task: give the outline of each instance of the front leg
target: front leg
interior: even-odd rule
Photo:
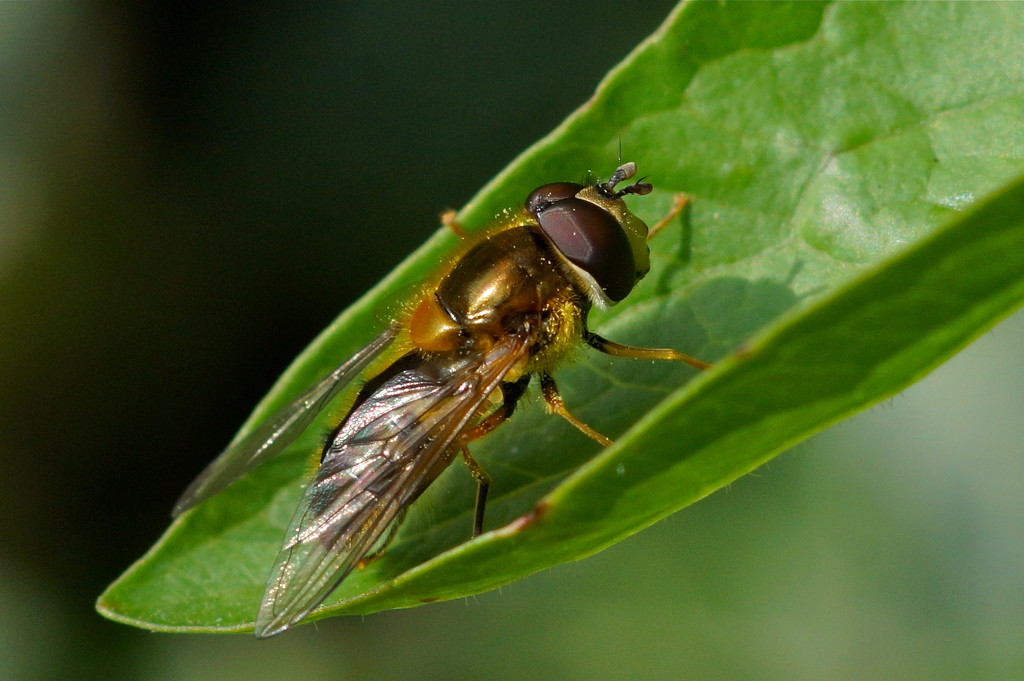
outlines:
[[[656,359],[681,361],[702,370],[709,368],[709,364],[671,349],[662,349],[642,348],[616,343],[586,329],[583,334],[584,341],[590,346],[608,355],[641,359]]]

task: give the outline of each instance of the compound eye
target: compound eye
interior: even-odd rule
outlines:
[[[536,216],[540,211],[557,202],[575,197],[577,193],[584,189],[583,185],[567,182],[559,182],[541,186],[530,193],[525,202],[526,209]]]
[[[630,243],[625,232],[612,214],[591,202],[575,198],[565,198],[541,208],[536,214],[541,228],[566,259],[582,271],[590,275],[610,301],[619,302],[629,294],[636,282],[636,268]],[[557,185],[549,185],[534,192],[538,192]]]

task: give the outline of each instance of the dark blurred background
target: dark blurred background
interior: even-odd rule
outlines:
[[[923,384],[781,457],[755,475],[598,556],[475,598],[362,618],[336,618],[261,644],[246,636],[155,635],[106,621],[92,611],[95,596],[163,532],[174,497],[229,438],[282,369],[331,319],[433,231],[440,210],[459,206],[510,160],[588,98],[602,75],[663,20],[671,1],[585,3],[354,3],[303,5],[223,2],[180,9],[172,4],[6,3],[0,7],[0,449],[4,488],[0,508],[0,679],[503,678],[1016,679],[1024,677],[1024,520],[1021,403],[1023,318],[1013,318]]]

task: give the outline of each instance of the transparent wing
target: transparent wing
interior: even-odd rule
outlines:
[[[388,347],[399,332],[396,326],[390,326],[358,352],[319,381],[303,394],[243,437],[233,442],[199,474],[179,498],[172,512],[176,516],[216,494],[253,468],[282,451],[306,429],[321,410]]]
[[[276,635],[304,618],[328,596],[362,558],[374,548],[406,506],[444,469],[458,451],[458,437],[473,423],[491,393],[500,386],[504,377],[525,355],[528,337],[510,337],[483,356],[458,359],[430,360],[411,355],[395,363],[386,379],[352,411],[326,448],[324,458],[293,519],[269,580],[256,623],[256,635],[261,638]]]

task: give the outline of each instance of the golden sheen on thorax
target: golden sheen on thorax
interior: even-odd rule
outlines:
[[[535,375],[547,408],[605,447],[612,441],[572,415],[562,400],[552,372],[581,345],[615,356],[682,361],[701,369],[708,365],[674,350],[638,348],[612,342],[586,328],[591,306],[608,307],[624,300],[649,270],[648,227],[625,206],[624,196],[650,194],[653,186],[641,180],[618,188],[636,175],[636,165],[621,164],[608,180],[584,184],[557,182],[540,186],[528,195],[523,205],[492,226],[470,237],[449,217],[446,224],[465,241],[462,251],[423,287],[403,313],[366,346],[269,419],[234,442],[200,474],[179,499],[175,516],[215,495],[257,465],[286,449],[347,384],[361,377],[365,380],[350,409],[323,444],[319,465],[286,532],[256,615],[255,632],[260,639],[278,634],[309,616],[357,566],[382,550],[404,512],[453,460],[460,456],[478,484],[471,536],[482,534],[490,477],[470,453],[469,445],[509,420]],[[376,373],[370,371],[389,348],[402,348],[400,355]],[[652,236],[676,214],[684,203],[677,201],[673,212],[649,231]]]

